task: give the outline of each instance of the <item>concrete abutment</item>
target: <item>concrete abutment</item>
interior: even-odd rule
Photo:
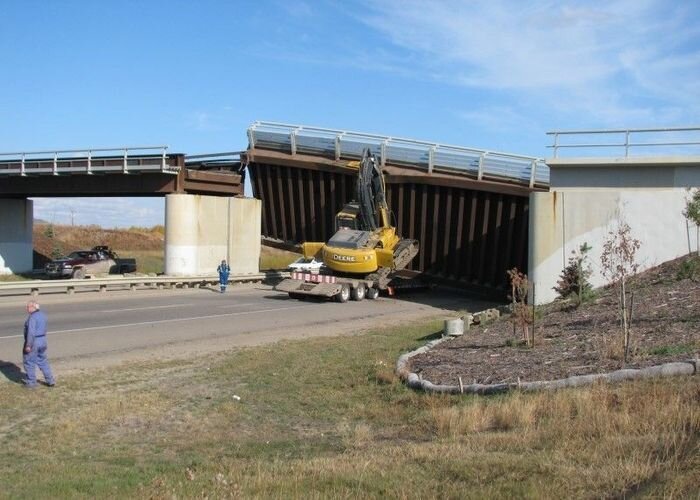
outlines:
[[[586,159],[578,160],[549,160],[552,184],[549,192],[534,192],[530,194],[529,227],[529,275],[536,288],[536,300],[539,305],[556,299],[556,293],[553,289],[573,252],[586,242],[590,246],[588,261],[592,273],[589,280],[594,287],[608,284],[601,271],[601,256],[604,243],[622,220],[630,226],[632,236],[642,243],[635,257],[641,271],[697,250],[699,228],[686,220],[682,213],[689,195],[688,188],[700,186],[700,164],[696,161],[646,161],[633,159],[602,165]]]
[[[22,273],[31,271],[33,266],[33,239],[32,235],[33,223],[33,201],[28,199],[0,199],[0,275]]]

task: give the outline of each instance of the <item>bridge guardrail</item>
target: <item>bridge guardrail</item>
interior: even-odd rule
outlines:
[[[553,150],[553,158],[559,158],[560,151],[575,152],[576,156],[604,153],[609,157],[611,150],[615,156],[631,157],[633,152],[637,156],[642,155],[657,156],[661,154],[687,155],[700,153],[700,125],[691,127],[655,128],[625,129],[569,130],[549,131],[547,135],[553,136],[553,144],[546,146]]]
[[[67,294],[71,294],[80,289],[86,290],[91,288],[100,292],[105,292],[109,289],[115,290],[160,289],[167,287],[172,288],[195,288],[219,283],[217,275],[201,275],[199,276],[155,276],[92,278],[79,280],[74,279],[58,280],[32,280],[0,283],[0,296],[19,295],[28,294],[34,296],[38,295],[42,290],[50,290],[59,291],[63,288]],[[272,279],[281,279],[289,276],[289,272],[270,271],[261,273],[229,276],[229,283],[262,281]]]
[[[379,158],[383,167],[387,163],[416,166],[424,169],[429,173],[440,170],[466,174],[479,180],[491,179],[515,183],[532,187],[549,186],[549,168],[541,158],[402,138],[348,131],[263,121],[256,121],[247,129],[249,148],[256,148],[287,152],[292,155],[301,154],[322,156],[330,158],[355,160],[361,157],[363,148],[368,147]]]
[[[168,146],[134,146],[132,147],[100,148],[92,148],[65,150],[21,152],[0,152],[0,175],[18,175],[22,176],[40,174],[56,175],[81,173],[85,174],[142,172],[153,171],[164,173],[177,174],[179,170],[178,166],[169,164]]]

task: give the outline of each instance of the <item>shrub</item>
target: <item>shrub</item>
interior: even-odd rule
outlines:
[[[601,255],[602,274],[618,288],[619,310],[622,327],[622,335],[623,359],[626,364],[628,360],[631,346],[630,337],[631,308],[627,296],[627,279],[638,271],[639,266],[636,261],[636,253],[641,245],[640,241],[631,236],[631,228],[624,220],[620,220],[617,227],[609,232],[603,246],[603,251]]]
[[[682,261],[676,274],[677,280],[681,280],[685,279],[696,280],[696,278],[700,276],[700,258],[696,257]]]
[[[692,192],[690,199],[686,201],[686,205],[683,214],[689,221],[694,223],[698,229],[696,233],[696,254],[700,257],[700,189],[697,189]]]
[[[533,322],[534,316],[532,311],[527,302],[529,284],[527,276],[523,273],[519,272],[517,268],[513,268],[507,272],[511,285],[512,313],[513,328],[515,334],[518,327],[522,330],[524,343],[528,346],[534,347],[534,327],[530,330],[530,326]]]
[[[591,285],[588,280],[591,274],[591,270],[588,261],[588,252],[592,249],[585,241],[577,250],[573,250],[567,265],[562,272],[556,286],[552,288],[558,293],[560,298],[564,299],[571,298],[575,306],[578,307],[583,303],[588,301],[594,297]]]

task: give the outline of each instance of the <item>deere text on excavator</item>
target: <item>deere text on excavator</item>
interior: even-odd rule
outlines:
[[[328,242],[306,242],[301,245],[303,258],[291,265],[292,276],[277,285],[276,290],[286,292],[293,297],[312,296],[334,298],[338,301],[376,299],[380,291],[387,288],[395,272],[406,267],[417,254],[419,245],[417,240],[400,238],[390,220],[391,213],[387,203],[384,178],[376,157],[366,148],[360,161],[348,165],[357,168],[356,199],[345,205],[335,218],[335,233]]]

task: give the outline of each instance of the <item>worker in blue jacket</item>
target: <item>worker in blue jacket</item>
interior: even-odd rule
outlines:
[[[55,386],[55,379],[53,375],[46,355],[47,347],[47,320],[46,316],[36,301],[31,301],[27,303],[26,308],[28,315],[24,325],[23,363],[26,377],[23,381],[26,387],[32,388],[37,386],[37,382],[35,370],[37,365],[42,372],[47,385],[51,387]]]
[[[220,290],[223,294],[226,290],[227,285],[230,271],[230,268],[226,261],[227,260],[222,260],[220,265],[218,266],[217,271],[219,274]]]

